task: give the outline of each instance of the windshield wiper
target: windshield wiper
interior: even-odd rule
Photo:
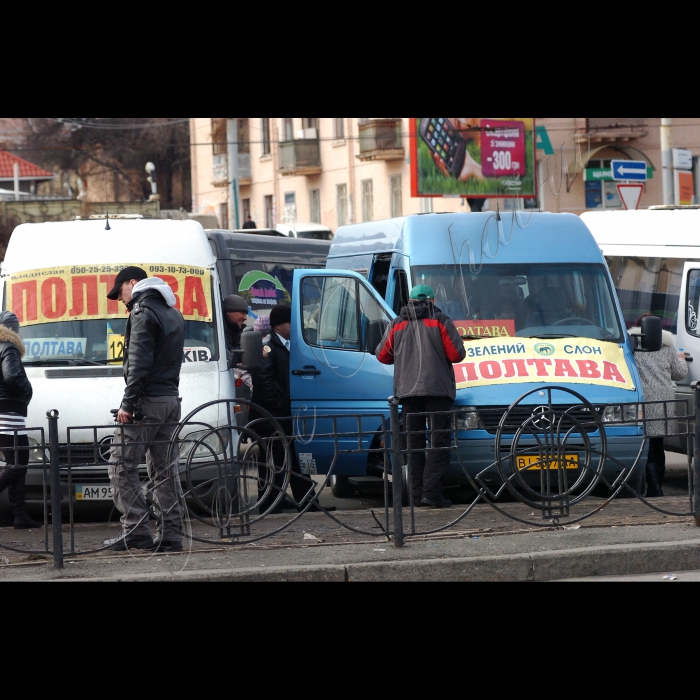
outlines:
[[[569,334],[542,334],[540,335],[536,335],[530,336],[530,339],[544,339],[542,340],[551,339],[576,338],[580,337],[580,336]]]

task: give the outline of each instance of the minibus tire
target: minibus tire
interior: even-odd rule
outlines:
[[[332,475],[330,479],[331,490],[334,497],[341,499],[345,499],[353,497],[355,493],[355,489],[349,482],[349,477],[342,475]]]

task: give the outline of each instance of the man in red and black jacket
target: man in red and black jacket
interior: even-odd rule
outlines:
[[[421,284],[412,290],[409,303],[388,329],[376,352],[377,359],[384,364],[395,364],[394,385],[395,394],[402,402],[405,429],[409,431],[409,447],[411,451],[413,501],[420,506],[436,508],[450,507],[452,503],[444,499],[442,477],[450,463],[451,418],[449,414],[456,396],[456,381],[452,365],[464,361],[466,354],[464,344],[452,320],[437,310],[434,304],[435,295],[431,287]],[[426,414],[434,414],[430,424],[435,435],[429,442],[429,447],[440,451],[431,451],[426,459]]]

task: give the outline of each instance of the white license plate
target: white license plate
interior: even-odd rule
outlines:
[[[104,501],[113,499],[112,489],[111,486],[85,485],[75,485],[76,501]]]

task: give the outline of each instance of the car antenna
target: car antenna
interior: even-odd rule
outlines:
[[[111,228],[109,224],[109,215],[107,211],[106,218],[106,225],[105,230],[109,231]]]

